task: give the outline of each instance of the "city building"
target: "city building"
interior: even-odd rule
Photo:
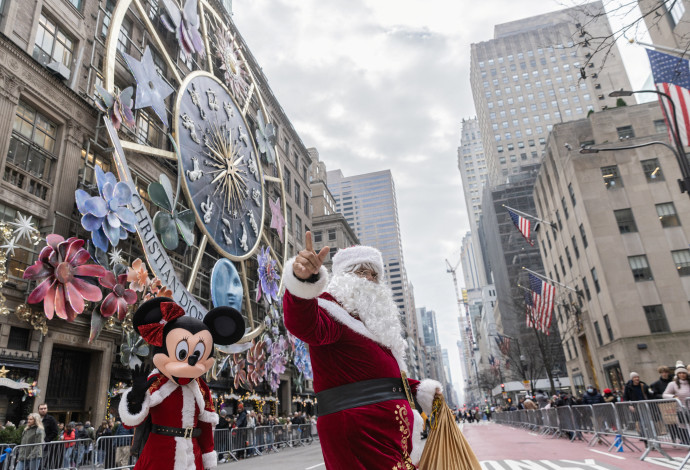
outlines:
[[[115,171],[110,154],[112,150],[102,126],[101,116],[94,103],[94,85],[103,83],[107,36],[112,22],[121,21],[114,67],[115,85],[121,90],[135,83],[121,55],[126,52],[139,61],[146,46],[152,44],[176,51],[164,61],[159,53],[152,52],[158,73],[171,83],[177,83],[173,76],[187,74],[194,63],[178,53],[176,35],[162,34],[162,43],[154,43],[148,24],[163,32],[159,2],[138,2],[145,11],[130,7],[119,19],[112,13],[126,1],[39,0],[28,5],[18,0],[1,1],[0,40],[0,132],[0,218],[7,223],[30,216],[44,237],[51,233],[88,239],[75,206],[75,190],[95,191],[94,164],[108,171]],[[130,380],[129,369],[121,363],[122,329],[106,327],[96,340],[89,342],[90,309],[70,323],[56,318],[47,321],[47,334],[35,329],[22,311],[37,321],[44,317],[40,304],[22,310],[33,286],[22,278],[23,271],[36,260],[41,246],[21,242],[7,262],[8,278],[1,290],[9,314],[0,315],[0,367],[7,371],[7,380],[37,382],[38,396],[26,397],[24,391],[0,386],[0,421],[19,421],[45,401],[58,421],[100,421],[117,406],[117,396],[108,397],[118,383]],[[267,79],[219,0],[209,0],[239,45],[257,83],[255,98],[260,92],[277,132],[277,151],[285,171],[284,184],[287,196],[288,256],[303,245],[303,234],[311,225],[307,174],[312,160],[270,88]],[[166,132],[149,108],[134,110],[135,127],[122,126],[121,134],[131,147],[158,147],[163,155],[170,153]],[[137,192],[151,210],[146,188],[163,173],[175,184],[177,171],[168,159],[130,151],[129,161]],[[195,283],[189,290],[203,306],[210,306],[209,274],[219,255],[208,246]],[[196,247],[168,251],[180,281],[186,283],[196,255]],[[128,264],[145,253],[134,235],[118,244],[123,259]],[[293,387],[288,372],[281,377],[280,411],[291,412]],[[219,386],[229,391],[232,379],[220,377]],[[172,98],[165,103],[167,116],[172,115]],[[273,241],[277,231],[265,235]],[[195,227],[197,241],[203,236]]]
[[[324,262],[324,266],[330,270],[332,263],[332,259],[339,249],[359,244],[359,239],[343,215],[338,212],[334,198],[327,186],[327,175],[325,163],[320,160],[318,150],[310,147],[309,151],[312,161],[310,173],[310,182],[312,213],[312,235],[314,248],[317,252],[325,246],[330,246],[330,255]]]
[[[690,329],[687,319],[690,313],[690,199],[679,188],[680,168],[672,151],[656,143],[637,149],[579,153],[580,145],[598,148],[632,147],[655,142],[670,144],[660,105],[655,102],[610,109],[592,114],[589,118],[554,126],[546,148],[546,157],[537,177],[534,194],[538,216],[557,222],[557,227],[539,232],[538,241],[547,275],[580,292],[559,288],[558,306],[554,317],[562,336],[569,377],[578,391],[591,382],[601,388],[622,389],[632,371],[638,372],[648,383],[657,377],[656,368],[660,365],[672,366],[679,360],[686,361]]]
[[[690,6],[687,0],[670,1],[666,0],[638,0],[638,4],[642,13],[647,29],[654,45],[662,47],[661,51],[670,52],[662,48],[668,48],[675,49],[682,54],[686,51],[690,30],[688,11]]]
[[[548,134],[554,124],[585,117],[590,110],[596,111],[616,105],[616,98],[607,97],[606,90],[631,88],[617,47],[612,48],[607,58],[605,68],[601,70],[595,57],[588,61],[596,49],[598,39],[611,35],[611,28],[605,15],[594,21],[586,21],[604,10],[602,2],[597,1],[572,8],[496,25],[493,39],[471,45],[471,84],[489,178],[492,185],[505,183],[507,176],[523,171],[529,172],[532,165],[540,163]]]
[[[419,332],[421,341],[421,345],[424,349],[424,360],[423,367],[424,373],[423,377],[436,380],[443,385],[444,390],[448,390],[452,388],[452,384],[449,380],[445,372],[442,349],[440,345],[436,320],[436,313],[432,310],[427,310],[424,306],[416,309],[417,322],[420,328]]]
[[[336,202],[337,211],[343,215],[363,245],[373,246],[382,252],[386,280],[393,292],[393,297],[400,310],[407,335],[411,335],[415,330],[415,312],[409,293],[410,289],[404,262],[395,188],[391,172],[387,170],[345,177],[340,169],[327,172],[328,187]]]

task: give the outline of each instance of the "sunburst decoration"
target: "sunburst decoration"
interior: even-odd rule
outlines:
[[[249,76],[246,67],[246,63],[241,57],[239,48],[235,43],[234,38],[230,32],[224,28],[218,28],[216,34],[217,52],[217,56],[220,61],[220,69],[223,70],[225,81],[236,99],[243,101],[246,97],[249,87]]]
[[[244,156],[240,154],[240,147],[237,141],[232,139],[232,130],[226,130],[215,124],[211,124],[210,138],[208,142],[206,155],[212,160],[206,160],[205,164],[215,169],[208,172],[213,178],[211,185],[215,185],[214,194],[220,193],[224,195],[224,208],[230,213],[240,213],[248,192],[246,181],[247,171],[241,167]]]

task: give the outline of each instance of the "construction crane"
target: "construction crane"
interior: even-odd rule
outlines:
[[[468,336],[468,331],[471,331],[471,325],[469,315],[464,308],[464,304],[458,284],[456,271],[459,265],[460,265],[461,259],[453,266],[447,259],[445,260],[447,273],[451,274],[453,279],[460,322],[460,326],[461,340],[463,344],[464,352],[463,362],[464,364],[464,375],[466,379],[470,380],[471,368],[470,363],[473,355],[472,342]],[[475,382],[474,387],[477,388],[478,384]],[[465,396],[469,396],[468,392]]]

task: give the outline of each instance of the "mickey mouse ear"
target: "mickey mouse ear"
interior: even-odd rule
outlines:
[[[223,306],[210,310],[203,319],[204,324],[208,327],[212,335],[215,344],[222,345],[228,345],[236,343],[243,337],[245,329],[245,324],[240,312],[231,307]]]
[[[135,312],[132,320],[134,328],[138,331],[140,326],[148,324],[157,323],[162,319],[162,314],[160,304],[164,302],[174,302],[172,299],[164,297],[157,297],[143,303]]]

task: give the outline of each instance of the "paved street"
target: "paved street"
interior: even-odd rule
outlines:
[[[465,425],[463,431],[480,461],[484,470],[653,470],[661,468],[676,468],[686,453],[679,449],[668,448],[667,452],[675,459],[672,463],[654,451],[644,462],[638,460],[642,452],[632,452],[627,449],[623,453],[607,452],[608,445],[600,444],[590,448],[582,441],[570,442],[565,438],[544,437],[528,431],[515,429],[505,426],[485,422],[477,424]],[[324,468],[319,442],[315,440],[310,446],[283,450],[279,452],[221,465],[219,469],[228,470],[254,469],[252,470],[273,469],[280,465],[280,470],[318,470]]]

